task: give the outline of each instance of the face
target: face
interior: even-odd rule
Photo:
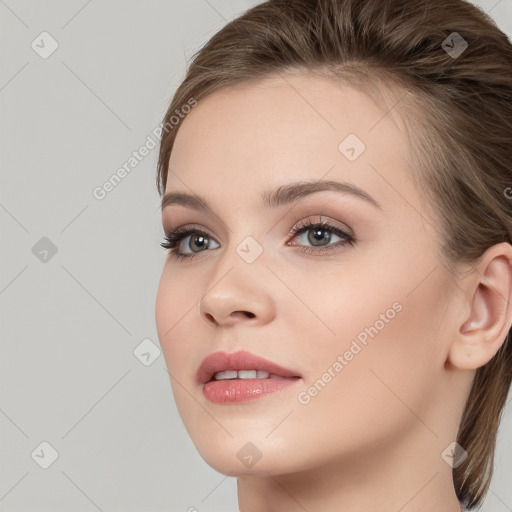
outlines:
[[[424,211],[407,163],[406,137],[398,125],[362,92],[318,77],[304,74],[222,89],[201,100],[180,126],[171,157],[166,191],[200,196],[209,208],[194,208],[191,201],[170,202],[162,211],[163,230],[190,229],[166,256],[156,301],[157,328],[179,413],[200,455],[216,470],[232,475],[297,472],[383,449],[413,430],[426,439],[433,435],[417,418],[427,418],[443,392],[444,366],[448,350],[446,322],[450,319],[451,278],[439,259],[440,242],[433,219]],[[290,370],[288,379],[254,379],[254,374],[226,374],[237,379],[200,382],[196,372],[205,358],[214,352],[232,353],[245,351]],[[267,364],[249,357],[210,367],[205,379],[214,371],[265,370]],[[283,194],[284,189],[300,182],[314,184],[319,190],[295,188],[296,194]]]

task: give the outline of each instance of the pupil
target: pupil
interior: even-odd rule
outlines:
[[[309,237],[309,242],[315,245],[317,241],[322,241],[322,239],[326,237],[322,236],[327,232],[328,233],[328,231],[323,228],[318,228],[314,230],[311,231],[315,234],[313,234],[313,238]],[[329,233],[326,238],[328,243],[330,240],[330,235]]]
[[[199,248],[206,246],[207,238],[202,235],[196,235],[194,238],[194,244]],[[199,244],[198,242],[199,240]]]

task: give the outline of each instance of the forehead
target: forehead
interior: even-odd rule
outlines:
[[[377,171],[384,173],[394,181],[400,181],[408,171],[406,138],[392,117],[364,93],[353,88],[315,75],[302,74],[298,75],[284,75],[222,88],[201,99],[184,120],[179,128],[171,155],[166,192],[190,188],[196,193],[221,197],[227,183],[240,196],[259,196],[261,190],[279,186],[291,179],[320,179],[328,173],[328,178],[349,181],[367,189],[374,196],[382,196],[382,178]],[[351,145],[355,148],[357,158],[349,158]]]

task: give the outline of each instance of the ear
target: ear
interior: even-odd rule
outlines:
[[[490,247],[482,256],[467,280],[465,312],[462,317],[461,324],[450,348],[448,356],[449,362],[458,369],[474,370],[487,364],[497,352],[503,344],[512,324],[512,245],[504,242]],[[468,306],[471,311],[467,313]]]

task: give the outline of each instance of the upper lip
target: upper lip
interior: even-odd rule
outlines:
[[[202,362],[197,371],[197,378],[200,383],[204,384],[210,381],[216,373],[228,370],[262,370],[272,374],[284,377],[300,377],[300,375],[293,371],[283,367],[271,361],[246,351],[241,350],[236,352],[230,353],[219,351],[209,354]]]

